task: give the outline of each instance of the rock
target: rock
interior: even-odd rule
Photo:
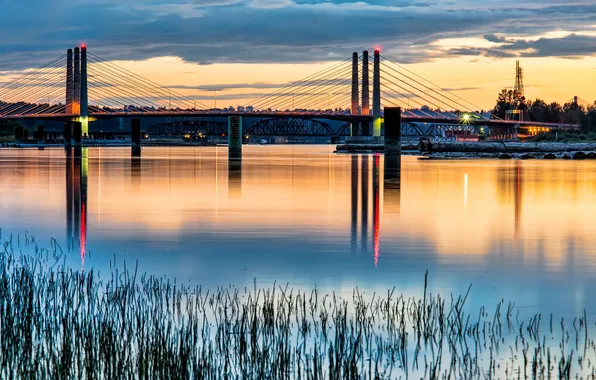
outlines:
[[[552,153],[549,153],[543,156],[544,159],[556,159],[557,157],[556,155]]]
[[[571,160],[572,158],[569,154],[565,154],[560,158],[567,160]]]
[[[532,155],[530,154],[524,154],[519,157],[523,160],[532,159],[536,158]]]
[[[591,159],[596,159],[596,152],[589,152],[586,156],[586,158]]]
[[[573,154],[573,159],[576,160],[586,159],[586,155],[585,153],[580,151]]]
[[[499,159],[512,159],[512,156],[509,154],[508,153],[503,153],[505,154],[501,154],[499,157]]]

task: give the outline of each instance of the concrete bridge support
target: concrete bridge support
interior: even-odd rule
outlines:
[[[384,112],[385,120],[385,128],[384,151],[385,157],[384,178],[385,188],[400,189],[401,165],[401,107],[387,107]]]
[[[18,143],[22,143],[24,139],[24,128],[19,126],[15,128],[15,142]]]
[[[44,149],[45,135],[45,127],[42,125],[38,125],[37,130],[38,149],[42,150]]]
[[[64,140],[64,145],[65,149],[70,149],[72,146],[72,134],[73,130],[72,121],[68,121],[64,123],[64,134],[63,132]]]
[[[376,48],[374,53],[373,74],[373,96],[372,94],[373,102],[373,136],[377,137],[381,135],[381,101],[380,78],[380,50]]]
[[[131,136],[132,156],[137,157],[141,155],[141,124],[140,119],[132,119],[131,132]]]
[[[77,121],[71,122],[72,124],[72,136],[74,148],[80,150],[82,146],[82,130],[81,123]]]
[[[229,160],[236,160],[241,159],[242,155],[242,116],[228,116],[228,156]]]

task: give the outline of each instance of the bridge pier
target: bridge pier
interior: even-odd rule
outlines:
[[[38,125],[37,130],[38,149],[41,150],[45,149],[44,148],[45,138],[45,127],[42,125]]]
[[[132,119],[131,124],[131,138],[132,156],[137,157],[141,155],[141,124],[140,119]]]
[[[384,150],[385,156],[384,179],[385,187],[394,188],[399,189],[400,185],[401,169],[401,107],[386,107],[384,112],[385,120],[385,129]]]
[[[24,128],[20,126],[16,127],[15,128],[15,142],[18,143],[22,143],[24,138]]]
[[[71,122],[72,128],[72,136],[74,148],[80,150],[82,146],[82,127],[80,122],[78,121],[73,121],[75,122]]]
[[[362,123],[356,122],[351,122],[350,125],[351,132],[350,133],[351,136],[360,136],[361,134],[362,133],[360,128],[361,124]]]
[[[70,149],[72,146],[72,134],[73,130],[72,125],[72,121],[68,121],[64,123],[64,134],[63,132],[64,140],[64,145],[65,149]]]
[[[236,160],[241,159],[242,155],[242,116],[228,116],[228,154],[229,160]]]

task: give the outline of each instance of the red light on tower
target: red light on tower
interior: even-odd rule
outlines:
[[[83,49],[87,48],[86,47],[86,44],[82,44],[81,47]]]
[[[378,45],[376,48],[375,46],[375,52],[380,53],[381,49]]]

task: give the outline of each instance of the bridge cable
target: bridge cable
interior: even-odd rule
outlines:
[[[50,67],[56,64],[62,60],[67,61],[64,59],[66,56],[66,54],[53,60],[29,72],[25,71],[20,75],[16,81],[6,82],[0,87],[0,95],[5,91],[2,90],[13,88],[17,88],[21,82],[29,80],[30,77],[41,72],[45,69]],[[10,76],[10,74],[5,74],[1,76]]]
[[[110,73],[110,71],[105,71],[98,73],[93,69],[92,72],[92,78],[101,80],[104,83],[111,85],[115,83],[119,85],[121,91],[130,96],[133,96],[133,103],[137,103],[138,100],[134,100],[135,98],[146,99],[152,99],[150,100],[144,100],[158,106],[158,108],[162,108],[158,101],[157,102],[152,98],[131,84],[126,82],[122,79]],[[122,99],[127,99],[126,97],[122,96],[116,96]],[[94,88],[99,88],[99,85],[95,84]],[[106,89],[107,87],[102,86],[101,88]],[[164,103],[168,102],[164,100]]]
[[[112,97],[114,101],[118,100],[126,104],[120,104],[120,106],[124,106],[142,104],[138,102],[148,101],[153,107],[156,105],[160,108],[162,107],[157,103],[152,103],[151,98],[147,98],[144,93],[136,92],[128,87],[113,79],[107,78],[119,84],[124,88],[113,86],[113,89],[108,87],[98,85],[92,82],[88,86],[93,89],[92,93],[108,93]],[[131,97],[122,96],[122,92],[123,93]],[[94,77],[94,79],[98,77]]]
[[[462,101],[468,104],[477,109],[483,109],[461,97],[446,89],[441,87],[434,83],[419,75],[399,64],[383,56],[382,57],[384,60],[397,66],[428,83],[448,93]],[[494,115],[491,111],[490,113],[491,115],[498,119],[503,120]]]
[[[305,83],[328,73],[334,70],[348,62],[351,62],[351,58],[340,62],[328,68],[311,75],[300,80],[294,81],[288,86],[283,87],[271,93],[255,99],[252,101],[254,106],[261,104],[267,99],[275,96],[279,94],[280,92],[287,91],[292,88],[299,86]]]
[[[298,93],[298,95],[294,94],[291,95],[292,97],[288,99],[285,97],[277,102],[276,105],[269,105],[270,107],[278,105],[280,101],[286,102],[286,101],[290,102],[294,100],[298,99],[298,104],[302,106],[294,107],[294,109],[310,109],[308,108],[312,103],[312,98],[317,99],[320,97],[327,95],[330,89],[343,88],[347,84],[338,84],[332,83],[339,81],[343,83],[344,79],[329,79],[325,78],[317,81],[311,85],[307,86],[302,90],[307,91],[312,87],[316,87],[310,92]],[[320,83],[317,82],[325,83],[329,83],[331,84],[316,86]]]
[[[16,87],[9,89],[4,92],[5,96],[4,101],[9,102],[13,101],[19,97],[27,95],[35,94],[35,90],[39,92],[39,88],[42,88],[48,84],[52,84],[56,79],[64,79],[64,75],[61,75],[55,67],[53,70],[40,74],[36,77],[32,77],[27,79],[27,81],[22,82],[20,87]],[[29,98],[22,98],[18,100],[25,100]],[[21,91],[24,87],[25,91]],[[19,91],[16,94],[15,91]]]
[[[313,87],[321,86],[332,81],[342,80],[344,79],[332,78],[331,75],[342,74],[348,69],[341,67],[336,69],[331,73],[327,76],[314,80],[314,78],[310,80],[307,84],[303,85],[297,89],[298,96],[298,98],[306,96],[312,95],[308,93],[302,93],[298,92],[299,91],[306,91]],[[280,102],[291,101],[291,99],[286,98],[291,97],[296,98],[296,92],[291,93],[286,91],[288,91],[293,88],[296,88],[297,86],[284,87],[284,89],[286,92],[276,98],[276,100],[272,103],[266,104],[267,108],[273,109],[279,106]],[[262,103],[260,106],[262,107]]]
[[[167,89],[159,84],[137,74],[133,72],[106,60],[96,55],[89,53],[89,55],[101,64],[112,67],[115,70],[131,75],[134,78],[127,78],[130,80],[134,79],[138,83],[145,83],[145,86],[152,86],[157,89],[163,94],[172,95],[172,94],[181,99],[194,105],[196,103],[204,109],[209,109],[209,107],[193,99],[187,97],[175,91],[173,91],[169,88]]]

